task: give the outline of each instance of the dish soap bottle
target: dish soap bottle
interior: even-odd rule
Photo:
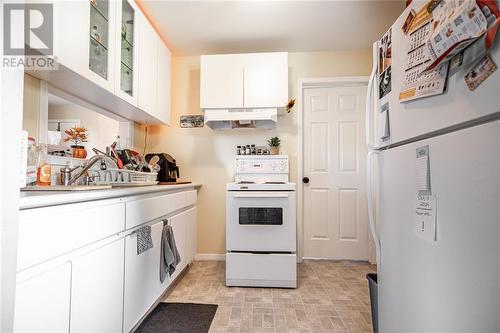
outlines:
[[[37,168],[37,185],[40,186],[50,186],[51,184],[51,166],[49,162],[48,163],[47,152],[47,146],[45,145],[41,145],[39,150]]]

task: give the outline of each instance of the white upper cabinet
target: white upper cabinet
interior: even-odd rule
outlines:
[[[144,15],[140,15],[138,20],[139,38],[139,59],[143,59],[139,63],[139,79],[138,102],[138,107],[142,110],[154,116],[156,115],[156,101],[157,63],[158,41],[159,39],[151,25],[149,23]]]
[[[117,27],[116,12],[117,1],[104,0],[88,1],[76,0],[78,1],[54,1],[54,53],[59,63],[65,66],[112,93],[114,89],[115,72],[114,68],[116,49],[115,43],[116,39],[115,32]]]
[[[58,71],[26,69],[27,73],[47,82],[54,87],[122,117],[139,123],[170,124],[170,75],[171,57],[170,52],[140,9],[134,0],[31,0],[36,3],[51,3],[53,7],[54,52],[53,56],[59,65]]]
[[[201,57],[200,102],[201,109],[254,108],[282,108],[286,105],[288,98],[288,68],[287,53],[256,53],[254,54],[210,55]]]
[[[157,116],[159,120],[168,125],[172,124],[171,123],[171,76],[171,54],[168,48],[164,44],[160,39],[158,49],[158,59],[157,82]]]
[[[119,29],[115,29],[116,49],[115,72],[117,73],[115,83],[115,94],[132,104],[137,106],[138,78],[138,34],[137,23],[140,10],[134,0],[122,0],[116,2],[116,11],[117,21],[119,25]]]
[[[171,57],[170,52],[163,42],[149,23],[144,15],[140,15],[138,20],[139,38],[139,59],[143,59],[139,62],[138,69],[138,108],[146,112],[155,118],[155,121],[151,121],[152,124],[170,124],[170,99]]]
[[[280,108],[286,106],[288,99],[288,64],[287,53],[262,53],[249,55],[245,56],[244,81],[244,107],[249,108],[277,107]]]
[[[243,82],[244,64],[242,55],[210,55],[201,57],[200,90],[200,105],[202,109],[231,108],[239,108],[243,107]]]

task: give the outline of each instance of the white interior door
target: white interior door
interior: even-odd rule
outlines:
[[[362,260],[368,260],[368,221],[367,217],[365,164],[366,156],[364,117],[366,86],[339,86],[341,87],[307,88],[304,93],[304,180],[303,184],[304,240],[304,257]]]

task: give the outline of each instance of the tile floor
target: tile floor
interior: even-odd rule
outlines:
[[[170,293],[162,300],[168,302],[185,302],[219,304],[218,309],[209,332],[361,332],[371,332],[371,318],[366,273],[375,271],[376,267],[367,263],[340,261],[306,261],[298,266],[298,289],[251,288],[225,287],[225,262],[210,262],[195,262]]]

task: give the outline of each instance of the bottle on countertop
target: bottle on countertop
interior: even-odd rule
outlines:
[[[31,186],[36,185],[37,179],[37,169],[39,149],[34,138],[30,136],[28,139],[27,163],[26,174],[26,185]]]
[[[48,160],[47,145],[41,145],[38,153],[37,170],[37,179],[36,184],[39,186],[51,186],[51,166]]]
[[[251,155],[251,149],[250,145],[246,145],[246,152],[245,150],[246,154],[247,155]]]
[[[237,146],[237,155],[241,155],[241,146]]]
[[[251,145],[251,155],[256,155],[256,146],[255,145]]]

